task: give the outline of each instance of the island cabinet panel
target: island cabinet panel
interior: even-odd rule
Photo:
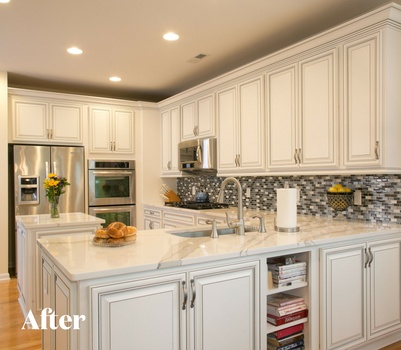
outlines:
[[[401,240],[386,240],[375,242],[370,242],[322,250],[322,314],[321,345],[322,349],[348,349],[354,346],[363,345],[368,341],[393,331],[401,329],[401,275],[400,271],[401,257]]]
[[[93,339],[93,348],[106,350],[133,349],[147,349],[176,350],[185,349],[186,323],[186,313],[182,305],[182,299],[185,299],[182,291],[185,286],[185,274],[176,274],[163,277],[157,277],[148,279],[92,288],[91,293],[92,297]]]

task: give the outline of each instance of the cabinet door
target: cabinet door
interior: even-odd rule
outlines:
[[[368,249],[371,255],[371,262],[368,269],[369,273],[370,312],[369,337],[373,338],[401,328],[401,244],[400,240],[390,242],[386,241],[371,244]]]
[[[82,113],[82,106],[72,106],[57,104],[51,104],[51,131],[51,139],[55,141],[59,141],[65,143],[82,143],[82,122],[83,118]]]
[[[202,137],[210,137],[215,135],[215,128],[214,105],[214,99],[213,95],[209,95],[199,99],[197,105],[197,113],[198,117],[197,126],[197,136]]]
[[[42,301],[41,305],[45,308],[52,308],[51,300],[51,296],[52,290],[51,291],[52,275],[52,268],[46,260],[42,259]],[[42,346],[43,350],[50,350],[51,348],[52,330],[48,329],[42,329]]]
[[[258,277],[259,262],[252,262],[207,270],[190,272],[189,276],[191,285],[190,302],[190,334],[189,349],[216,350],[226,349],[235,350],[254,350],[260,348],[258,324],[259,320]]]
[[[54,311],[56,315],[56,324],[59,324],[59,317],[64,315],[68,315],[72,316],[70,310],[69,306],[70,302],[70,291],[67,285],[63,282],[59,276],[55,275],[55,290]],[[59,327],[54,331],[55,341],[55,349],[59,350],[68,349],[72,349],[70,338],[71,330],[64,330]]]
[[[113,152],[120,153],[127,153],[133,156],[134,154],[134,112],[131,110],[125,110],[117,109],[113,111],[114,122],[113,127]]]
[[[11,99],[11,103],[13,122],[13,141],[48,141],[49,139],[50,128],[48,124],[48,104],[46,103],[30,101],[22,101]]]
[[[263,90],[262,77],[240,84],[238,89],[239,95],[239,122],[237,126],[239,134],[239,161],[240,167],[255,170],[263,170],[265,163],[265,151],[264,114],[262,98],[263,97],[262,88]]]
[[[337,119],[337,51],[335,50],[329,52],[300,62],[300,110],[298,131],[300,139],[298,143],[300,156],[300,166],[304,167],[319,166],[319,168],[326,167],[336,167],[338,163]]]
[[[162,122],[162,167],[162,173],[167,174],[179,174],[178,165],[178,144],[180,141],[180,116],[178,106],[168,111],[166,111],[161,114]]]
[[[89,127],[90,137],[90,153],[108,153],[111,151],[112,143],[111,135],[112,123],[112,113],[111,109],[103,107],[90,107],[89,112],[90,123]]]
[[[29,300],[28,278],[28,273],[27,268],[28,270],[27,261],[28,257],[27,242],[26,231],[22,227],[18,225],[17,230],[17,280],[19,292],[19,297],[23,299],[21,300],[25,306]]]
[[[149,218],[145,217],[144,220],[144,229],[147,230],[156,229],[160,229],[161,227],[161,220],[156,220],[152,218]]]
[[[236,87],[231,88],[217,93],[217,113],[219,126],[218,131],[219,135],[218,140],[219,147],[218,148],[218,167],[219,171],[230,170],[236,169],[237,165],[237,155],[238,157],[237,142],[238,138],[237,129],[236,91]]]
[[[295,64],[267,73],[267,94],[268,146],[268,169],[281,168],[293,168],[298,166],[295,158],[296,142],[297,99],[296,94],[297,89],[296,72],[297,70]]]
[[[182,140],[186,140],[193,139],[196,135],[197,137],[197,126],[196,107],[195,101],[191,102],[181,106],[181,138]]]
[[[322,282],[321,299],[322,321],[321,334],[322,348],[327,349],[348,349],[358,344],[365,342],[367,338],[366,331],[366,299],[367,301],[366,290],[365,244],[358,244],[349,246],[322,250]]]
[[[344,161],[345,165],[350,167],[355,166],[380,165],[380,146],[379,122],[380,118],[379,99],[379,86],[378,77],[380,76],[379,41],[379,35],[371,37],[344,45],[344,136],[345,150]]]
[[[186,339],[186,311],[182,308],[181,300],[185,300],[185,273],[173,275],[134,281],[115,285],[108,285],[92,288],[92,308],[95,312],[92,316],[93,338],[93,349],[105,349],[109,350],[130,349],[184,350]]]

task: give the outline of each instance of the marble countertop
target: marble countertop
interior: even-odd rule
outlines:
[[[172,234],[176,232],[183,232],[200,229],[199,227],[168,229],[148,230],[138,231],[137,238],[135,244],[119,247],[102,247],[94,246],[92,242],[93,235],[62,235],[39,239],[38,243],[69,279],[73,281],[121,274],[155,270],[169,267],[180,266],[252,255],[280,252],[290,249],[320,245],[338,242],[347,242],[357,239],[365,239],[381,237],[385,238],[401,232],[401,226],[393,224],[379,224],[356,221],[344,221],[326,218],[319,218],[307,216],[298,216],[298,223],[301,230],[297,233],[279,233],[274,230],[274,215],[265,215],[267,233],[247,232],[245,236],[227,235],[221,235],[216,240],[209,237],[193,238],[185,238]],[[207,226],[201,226],[202,230]]]
[[[64,227],[80,225],[101,225],[106,220],[89,215],[79,212],[74,213],[61,213],[59,218],[50,218],[50,214],[23,215],[16,216],[16,221],[24,225],[27,229],[34,228],[46,228],[62,226]]]

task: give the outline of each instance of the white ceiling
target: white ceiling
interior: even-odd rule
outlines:
[[[9,86],[60,91],[146,101],[159,101],[268,54],[272,52],[388,3],[387,0],[155,0],[12,0],[9,4],[0,4],[0,70],[9,72]],[[180,35],[180,40],[173,42],[165,42],[161,36],[168,31],[173,31]],[[73,56],[66,53],[66,48],[76,45],[85,51],[81,56]],[[200,53],[208,56],[196,63],[187,62]],[[112,83],[107,79],[114,75],[121,76],[122,82]],[[401,5],[401,0],[393,1]]]

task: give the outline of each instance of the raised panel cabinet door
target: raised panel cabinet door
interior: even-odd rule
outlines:
[[[46,260],[42,259],[42,301],[41,305],[45,308],[51,308],[51,297],[52,289],[51,291],[52,275],[52,267],[48,264]],[[43,350],[51,350],[52,343],[52,330],[48,329],[42,329],[42,346]]]
[[[281,168],[296,168],[298,163],[295,157],[295,152],[297,147],[296,140],[297,101],[296,88],[297,84],[296,65],[292,65],[267,73],[267,121],[268,145],[267,149],[268,155],[268,169]]]
[[[298,143],[299,147],[300,167],[307,167],[313,166],[326,167],[336,167],[338,164],[338,155],[337,118],[337,99],[337,51],[333,50],[329,52],[300,62],[299,67],[300,74],[299,81],[300,86],[299,125],[299,133],[300,139]]]
[[[69,306],[70,302],[70,291],[67,285],[63,282],[59,276],[55,275],[55,290],[54,311],[56,315],[56,324],[59,324],[59,318],[64,315],[69,315],[72,317]],[[59,327],[54,331],[55,341],[55,349],[60,350],[67,349],[71,350],[72,346],[70,336],[71,330],[64,330]]]
[[[366,289],[365,244],[357,244],[349,246],[322,250],[322,275],[321,306],[322,314],[321,321],[322,325],[321,330],[321,343],[322,349],[348,349],[358,344],[365,342],[367,338],[366,331]]]
[[[162,146],[161,154],[162,162],[161,166],[162,172],[168,172],[171,168],[171,123],[170,112],[166,111],[161,114],[161,118]]]
[[[380,71],[380,61],[379,52],[380,38],[378,34],[361,40],[344,45],[344,121],[345,149],[344,162],[346,166],[355,166],[380,165],[380,147],[379,128],[380,114],[379,83],[378,79]]]
[[[197,103],[197,110],[198,118],[197,127],[198,137],[210,137],[215,135],[215,126],[214,99],[213,95],[209,95],[199,99]]]
[[[185,104],[181,106],[181,140],[187,140],[192,139],[197,136],[196,131],[197,124],[196,107],[195,101],[192,101],[192,102]]]
[[[51,104],[51,119],[52,123],[51,128],[52,130],[51,139],[55,141],[59,141],[65,143],[82,143],[82,120],[83,122],[82,107],[80,106],[72,106],[56,104]]]
[[[92,308],[94,312],[92,318],[93,350],[113,350],[130,349],[185,350],[186,334],[186,313],[181,302],[185,301],[185,274],[173,275],[128,282],[116,285],[106,285],[92,288]]]
[[[114,132],[113,139],[114,144],[113,147],[113,152],[120,153],[127,153],[134,156],[134,130],[135,124],[134,115],[134,111],[130,110],[125,110],[117,109],[113,111],[114,117],[114,121],[113,128]]]
[[[112,133],[112,112],[110,108],[94,107],[90,107],[89,111],[90,129],[90,153],[107,153],[111,152],[112,148],[112,141],[111,137]]]
[[[369,334],[369,338],[373,338],[401,328],[401,240],[385,241],[372,244],[368,247],[371,258],[369,265],[369,297],[370,301]]]
[[[237,122],[237,96],[236,87],[233,87],[217,93],[217,116],[219,125],[218,130],[218,167],[219,171],[223,170],[232,170],[237,168],[238,151],[237,146],[238,139]]]
[[[189,306],[190,314],[190,328],[189,350],[219,350],[223,349],[238,350],[255,350],[260,348],[258,323],[259,318],[258,281],[259,262],[251,262],[207,270],[190,272],[189,276],[190,280]]]
[[[176,173],[178,173],[178,164],[179,160],[178,151],[178,145],[180,141],[180,114],[178,106],[177,108],[172,109],[170,113],[171,117],[171,146],[170,144],[171,150],[171,170]]]
[[[12,100],[13,130],[13,139],[16,141],[20,140],[23,141],[49,141],[49,132],[50,127],[48,124],[48,105],[47,103]]]
[[[239,161],[241,168],[247,168],[255,170],[263,170],[265,163],[265,137],[263,99],[263,77],[258,78],[239,85],[239,119],[238,128],[240,136],[239,137]]]

